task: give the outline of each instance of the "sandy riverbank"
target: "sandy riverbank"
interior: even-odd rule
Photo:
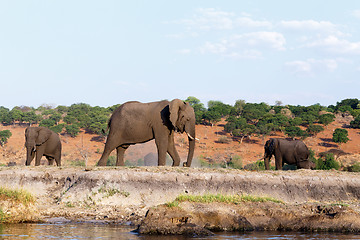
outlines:
[[[88,169],[71,167],[22,167],[0,167],[0,186],[10,188],[22,188],[34,195],[37,199],[33,207],[36,211],[38,219],[46,221],[53,218],[75,220],[103,220],[112,222],[140,224],[143,220],[143,226],[150,227],[146,222],[156,222],[149,217],[164,216],[160,219],[172,222],[175,227],[190,223],[213,230],[268,229],[307,230],[317,230],[354,231],[360,231],[360,173],[355,173],[332,171],[313,171],[309,170],[252,172],[239,170],[157,167],[115,168],[101,168],[93,167]],[[180,194],[191,195],[218,194],[229,195],[246,195],[271,197],[282,201],[282,203],[267,202],[263,203],[245,202],[237,205],[220,203],[213,203],[209,204],[184,202],[175,208],[168,208],[160,205],[173,201]],[[166,209],[173,214],[169,219],[170,214],[166,214]],[[185,223],[180,220],[187,219]],[[145,216],[150,208],[149,214]]]

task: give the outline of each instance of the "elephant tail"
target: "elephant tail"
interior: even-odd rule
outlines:
[[[106,132],[110,129],[111,122],[112,120],[112,115],[109,120],[107,125],[107,129],[105,130],[106,129],[102,129],[102,132],[105,136]]]

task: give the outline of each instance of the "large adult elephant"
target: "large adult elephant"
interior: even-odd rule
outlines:
[[[116,147],[117,151],[117,157],[116,166],[124,166],[124,152],[129,146],[138,143],[143,143],[155,139],[158,152],[158,166],[164,166],[166,162],[166,152],[170,155],[173,160],[173,166],[179,166],[180,162],[180,158],[175,147],[174,138],[174,131],[182,132],[186,132],[189,140],[189,146],[187,160],[184,166],[190,167],[192,162],[195,146],[195,118],[194,109],[187,103],[179,99],[175,99],[170,102],[166,100],[157,102],[143,103],[133,101],[124,103],[114,111],[108,123],[109,132],[102,156],[98,163],[99,166],[105,166],[109,155]]]
[[[275,138],[270,138],[266,143],[264,147],[265,151],[264,158],[265,167],[268,171],[270,168],[269,162],[273,154],[275,157],[275,162],[276,170],[281,170],[285,162],[286,163],[292,165],[296,165],[298,169],[302,168],[311,169],[315,168],[315,164],[309,160],[309,155],[310,153],[307,147],[302,141],[298,140],[288,141],[290,140]]]
[[[25,131],[25,137],[26,139],[25,146],[27,150],[26,166],[30,165],[36,154],[35,165],[36,166],[40,165],[40,161],[43,155],[46,157],[50,165],[52,165],[55,159],[57,166],[61,166],[61,150],[62,148],[60,139],[58,135],[54,132],[47,128],[43,127],[28,127]]]

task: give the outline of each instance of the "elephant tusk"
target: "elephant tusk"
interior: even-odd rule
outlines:
[[[191,140],[198,140],[199,142],[199,139],[197,138],[192,137],[188,132],[187,135]]]

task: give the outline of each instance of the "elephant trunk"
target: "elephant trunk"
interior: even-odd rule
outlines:
[[[194,153],[195,147],[195,142],[196,138],[195,133],[195,122],[191,128],[191,130],[187,131],[186,132],[188,136],[189,146],[187,161],[188,162],[184,163],[184,166],[189,167],[191,166],[192,161]]]
[[[264,161],[265,167],[266,170],[270,170],[270,161],[271,155],[268,155],[264,157]]]
[[[35,145],[30,145],[32,146],[26,146],[27,150],[27,156],[25,165],[28,166],[30,165],[32,160],[33,160],[35,151]]]

